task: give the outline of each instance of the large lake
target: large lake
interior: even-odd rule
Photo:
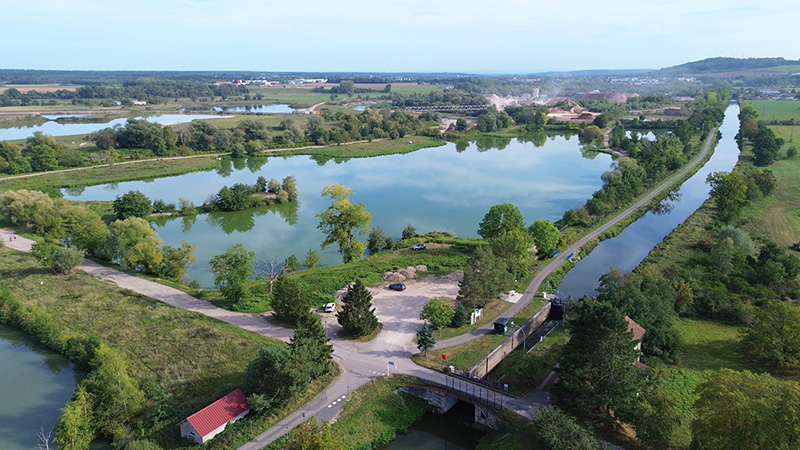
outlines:
[[[546,138],[539,136],[528,142],[520,140],[491,140],[457,146],[451,143],[441,147],[424,149],[410,153],[336,161],[303,156],[262,158],[246,160],[223,160],[221,169],[147,181],[139,181],[64,190],[65,198],[85,200],[112,200],[128,191],[139,190],[152,200],[161,199],[169,203],[184,197],[200,205],[223,186],[238,183],[254,184],[258,176],[280,180],[289,175],[296,176],[300,196],[297,204],[276,209],[264,208],[241,212],[205,214],[189,218],[174,218],[155,225],[160,238],[175,247],[183,240],[196,244],[199,263],[189,268],[189,276],[207,287],[213,286],[208,267],[209,259],[237,243],[242,243],[260,258],[273,257],[281,260],[293,254],[302,260],[310,248],[321,253],[323,265],[340,263],[341,259],[334,245],[322,252],[319,247],[324,238],[317,228],[318,219],[314,216],[327,208],[329,200],[320,195],[325,186],[335,183],[343,184],[356,191],[351,200],[364,203],[373,217],[372,227],[380,226],[386,234],[398,238],[406,225],[411,222],[420,234],[432,231],[450,231],[461,237],[476,237],[479,223],[492,205],[509,202],[520,208],[528,224],[537,219],[558,220],[565,210],[582,202],[601,186],[601,174],[610,169],[610,155],[583,151],[576,137],[553,136]]]
[[[54,136],[65,136],[87,134],[95,132],[102,129],[117,126],[124,126],[127,122],[128,118],[119,118],[103,123],[59,123],[52,120],[39,125],[15,127],[0,129],[0,141],[5,140],[12,140],[25,139],[31,136],[36,132],[41,132],[44,134]],[[145,117],[137,117],[137,119],[145,119],[149,121],[163,125],[171,125],[188,122],[194,120],[222,118],[227,116],[204,114],[165,114]],[[45,116],[49,118],[62,117],[75,117],[75,115],[67,115],[63,116]]]

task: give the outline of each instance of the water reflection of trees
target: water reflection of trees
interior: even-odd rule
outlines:
[[[0,339],[9,343],[14,347],[23,346],[34,353],[41,357],[46,367],[54,374],[59,374],[62,370],[70,368],[71,362],[66,358],[51,351],[22,333],[8,328],[9,331],[0,333]],[[1,329],[0,331],[6,331]]]
[[[72,187],[68,187],[64,188],[65,192],[69,195],[73,197],[77,197],[81,196],[84,192],[86,188],[86,186],[70,186]]]
[[[255,173],[259,171],[268,161],[268,157],[247,157],[246,160],[246,165],[248,169],[251,173]]]
[[[288,224],[293,226],[297,223],[298,217],[299,201],[295,201],[281,204],[256,208],[233,212],[214,212],[207,214],[206,221],[210,226],[218,227],[227,234],[235,232],[246,232],[252,230],[255,225],[255,218],[262,216],[268,213],[276,214],[282,218]]]
[[[679,191],[677,186],[676,188],[668,192],[667,194],[653,202],[649,210],[649,211],[655,215],[665,215],[671,213],[674,209],[676,203],[680,201],[682,195]]]
[[[475,140],[474,143],[476,147],[479,152],[483,152],[494,149],[503,150],[510,144],[511,138],[500,137],[494,136],[481,136]]]

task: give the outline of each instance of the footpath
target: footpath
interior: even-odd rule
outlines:
[[[528,286],[519,301],[504,312],[502,316],[513,317],[529,304],[536,295],[541,295],[540,290],[541,285],[548,276],[566,262],[567,256],[577,251],[583,246],[595,239],[643,206],[661,194],[670,186],[697,166],[707,155],[716,134],[716,127],[708,136],[704,144],[703,150],[695,159],[674,175],[654,189],[648,194],[613,218],[596,229],[588,233],[579,240],[562,251],[540,272],[534,278]],[[468,333],[436,343],[436,349],[446,348],[469,342],[493,331],[493,323],[488,323]]]
[[[446,385],[449,377],[443,373],[416,365],[410,358],[416,351],[395,343],[396,339],[389,341],[381,341],[381,334],[369,343],[359,343],[343,340],[329,331],[334,350],[333,356],[343,369],[342,375],[319,395],[240,448],[244,450],[260,449],[288,433],[292,429],[312,417],[316,417],[317,423],[331,420],[348,398],[351,392],[376,378],[396,373],[413,376],[425,381]],[[93,276],[176,307],[205,315],[258,334],[288,342],[294,331],[272,324],[264,316],[228,311],[196,298],[174,288],[130,275],[86,259],[77,268]],[[597,237],[663,192],[666,188],[695,167],[707,154],[716,131],[709,136],[700,155],[688,165],[644,197],[605,224],[590,233],[563,251],[534,278],[519,301],[506,311],[504,315],[513,316],[528,304],[538,292],[543,280],[566,261],[566,256]],[[549,393],[535,391],[519,400],[498,393],[496,398],[503,403],[504,407],[530,419],[537,408],[550,404]],[[4,245],[19,251],[29,252],[34,241],[17,235],[13,231],[0,229],[0,237]],[[437,343],[437,349],[466,343],[490,332],[493,326],[489,323],[469,333]],[[486,388],[463,380],[462,384],[476,390]]]

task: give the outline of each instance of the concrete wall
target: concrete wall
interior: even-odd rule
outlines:
[[[481,378],[485,376],[498,365],[510,353],[524,343],[525,337],[529,336],[543,323],[547,320],[552,303],[548,302],[530,319],[517,329],[513,333],[472,369],[470,370],[469,375],[472,378]]]
[[[503,424],[501,420],[494,413],[491,409],[479,405],[475,405],[475,423],[485,426],[494,430],[499,430],[503,428]]]
[[[399,390],[426,401],[432,406],[437,414],[443,414],[449,411],[458,401],[456,398],[441,392],[424,388],[413,387],[407,386],[399,387]]]

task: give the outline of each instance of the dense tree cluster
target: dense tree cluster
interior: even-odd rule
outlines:
[[[213,207],[220,211],[238,211],[258,206],[284,203],[296,200],[298,195],[296,184],[296,177],[287,175],[283,180],[282,184],[273,178],[268,183],[264,177],[259,177],[255,185],[248,185],[240,183],[236,183],[230,187],[224,185],[213,199]]]
[[[488,109],[489,101],[481,94],[467,92],[457,89],[448,89],[443,91],[432,91],[427,94],[420,93],[404,94],[396,92],[392,92],[392,107],[429,106],[468,105],[487,105]]]
[[[24,93],[15,88],[11,88],[0,94],[0,106],[21,106],[45,104],[55,104],[55,100],[92,100],[109,102],[115,100],[130,105],[132,99],[144,100],[153,103],[163,103],[168,100],[178,98],[189,98],[195,100],[199,98],[216,97],[225,98],[231,96],[248,94],[247,88],[241,85],[209,83],[194,81],[144,77],[126,81],[121,86],[116,87],[91,84],[79,87],[75,90],[61,89],[50,92],[39,92],[35,90],[30,90]]]

